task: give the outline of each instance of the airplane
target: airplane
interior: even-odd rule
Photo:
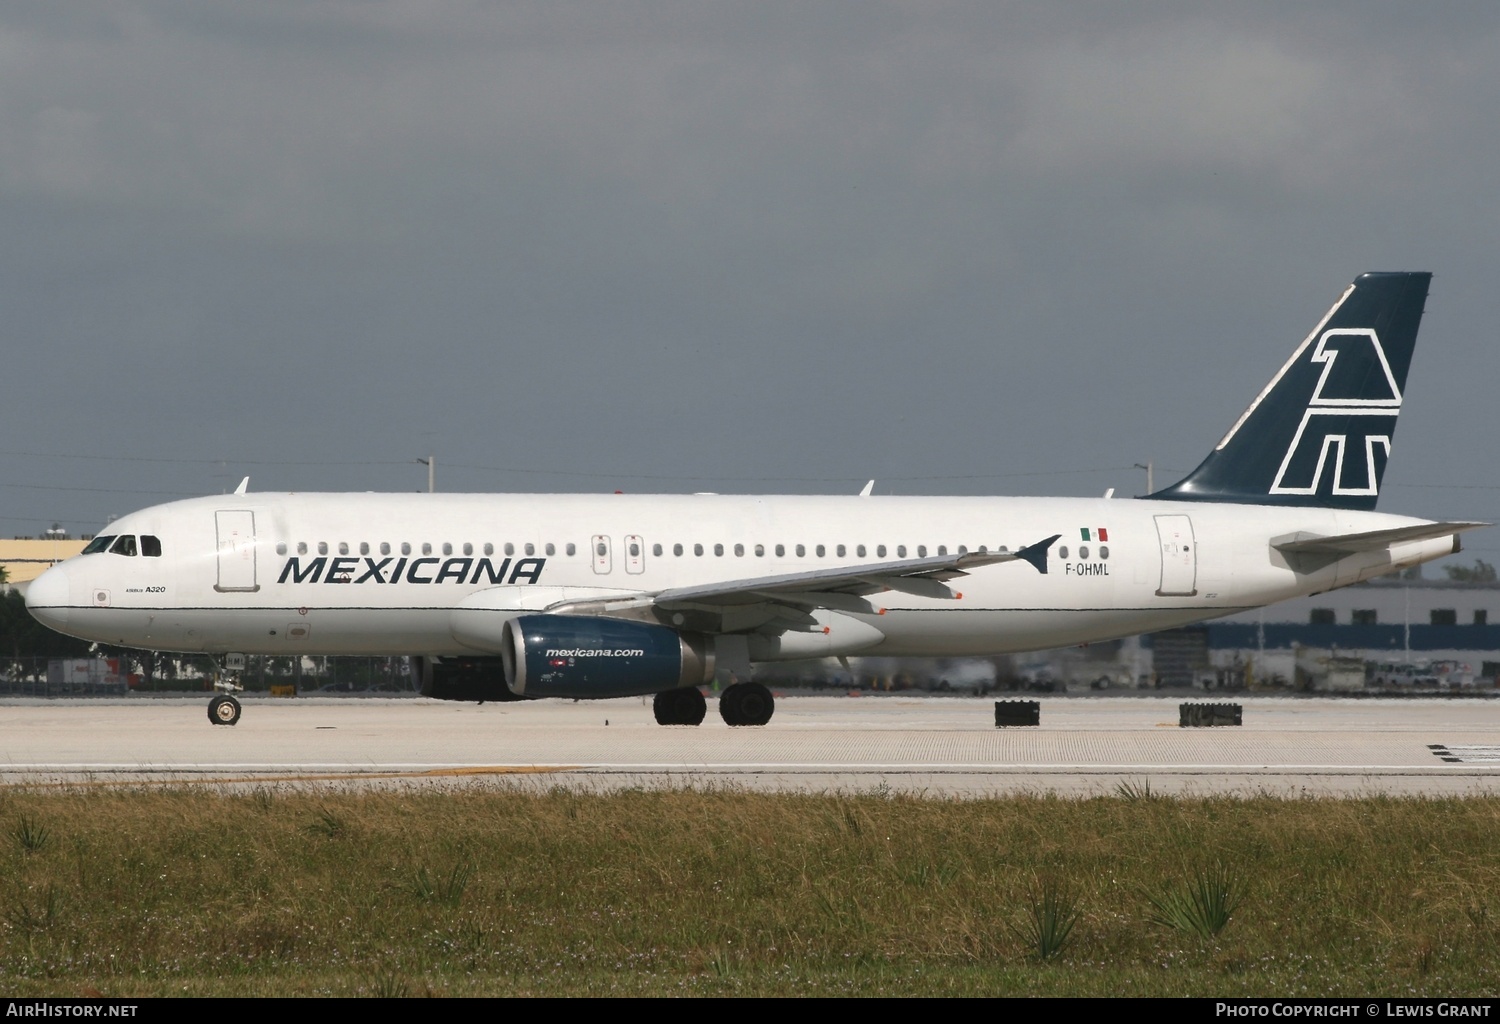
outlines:
[[[784,660],[856,656],[985,656],[1083,644],[1176,627],[1362,581],[1457,552],[1460,533],[1487,523],[1431,521],[1374,512],[1431,277],[1429,273],[1370,273],[1355,280],[1197,468],[1174,485],[1139,498],[874,496],[872,489],[841,496],[506,494],[249,493],[247,479],[234,494],[173,501],[119,518],[79,554],[44,572],[26,591],[29,612],[50,628],[95,642],[161,651],[221,654],[231,666],[248,654],[406,656],[425,696],[452,701],[653,696],[655,720],[664,725],[700,725],[707,712],[701,685],[727,675],[718,710],[729,726],[764,726],[775,713],[772,692],[751,678],[755,666]],[[232,677],[209,705],[210,722],[233,726],[241,713]]]

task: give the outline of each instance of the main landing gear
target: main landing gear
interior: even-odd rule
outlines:
[[[774,699],[770,691],[763,685],[752,682],[731,684],[721,695],[719,705],[721,717],[729,726],[763,726],[769,722],[774,712]]]
[[[241,716],[241,705],[231,693],[243,690],[243,686],[238,682],[238,672],[244,668],[244,654],[228,654],[224,660],[224,670],[215,678],[214,687],[222,692],[211,699],[207,711],[210,722],[216,725],[233,726],[238,722]]]
[[[725,689],[719,699],[719,708],[722,719],[730,726],[763,726],[769,722],[774,712],[774,698],[770,691],[760,683],[747,682],[732,685]],[[698,687],[687,687],[656,693],[653,703],[654,716],[658,724],[698,726],[702,723],[706,715],[706,700]]]
[[[706,701],[701,691],[695,687],[686,687],[657,693],[654,698],[653,707],[656,722],[661,725],[683,725],[696,726],[702,723],[706,715]]]

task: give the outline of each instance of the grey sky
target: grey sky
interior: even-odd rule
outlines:
[[[54,520],[90,533],[108,516],[175,496],[226,490],[248,472],[254,489],[417,490],[426,484],[417,456],[437,454],[439,490],[853,491],[873,476],[881,493],[1138,493],[1149,457],[1164,484],[1194,466],[1349,281],[1366,269],[1436,272],[1382,504],[1383,511],[1500,520],[1495,391],[1500,365],[1493,322],[1500,237],[1500,11],[1495,5],[1265,4],[1206,14],[1199,4],[557,3],[68,2],[0,3],[0,300],[7,371],[0,533],[33,534]],[[1474,535],[1470,552],[1500,559],[1500,538]]]

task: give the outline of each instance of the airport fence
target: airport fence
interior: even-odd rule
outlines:
[[[35,657],[0,658],[0,696],[29,697],[115,697],[133,693],[206,693],[214,690],[215,664],[207,657],[132,656],[128,655],[74,659]],[[410,695],[415,693],[406,659],[377,657],[308,657],[300,658],[247,656],[237,679],[247,692],[266,692],[281,695]]]

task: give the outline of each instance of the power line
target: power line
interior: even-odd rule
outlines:
[[[262,460],[231,458],[200,459],[112,455],[90,455],[36,452],[0,449],[0,455],[53,460],[60,459],[112,462],[136,462],[193,465],[268,466],[299,466],[316,467],[339,466],[403,466],[409,464],[409,460],[358,461],[354,460],[314,461]]]

